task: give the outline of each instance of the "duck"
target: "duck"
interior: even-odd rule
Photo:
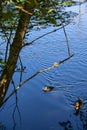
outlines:
[[[53,90],[55,88],[51,86],[45,86],[43,89],[44,92],[48,92]]]
[[[79,111],[83,106],[83,102],[81,98],[79,97],[77,101],[74,103],[74,107],[76,111],[76,112],[80,112]]]

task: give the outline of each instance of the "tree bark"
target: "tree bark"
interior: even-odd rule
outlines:
[[[31,15],[28,14],[24,12],[23,11],[20,17],[19,22],[15,36],[13,42],[11,46],[9,55],[8,60],[6,64],[4,69],[0,78],[0,106],[1,106],[6,94],[9,87],[9,85],[13,75],[17,62],[20,51],[22,47],[23,41],[26,31],[28,27],[31,16]],[[29,3],[25,2],[24,9],[32,13],[33,13],[35,6],[36,5],[27,4]]]

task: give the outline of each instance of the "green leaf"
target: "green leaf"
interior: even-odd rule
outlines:
[[[52,8],[50,8],[48,12],[49,13],[53,12],[55,10]]]
[[[51,23],[55,25],[57,25],[56,19],[52,17],[49,17],[49,16],[45,19],[47,20]]]
[[[72,5],[74,3],[71,1],[65,1],[61,3],[63,4],[61,5],[67,5],[65,6],[69,5]]]

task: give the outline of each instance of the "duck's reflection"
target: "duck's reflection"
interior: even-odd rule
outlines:
[[[83,100],[81,98],[77,98],[79,99],[74,103],[74,107],[73,111],[70,111],[73,113],[70,113],[69,119],[59,122],[59,125],[65,130],[87,130],[87,114],[86,105],[85,108],[85,110],[83,104]],[[84,104],[85,106],[86,104]]]

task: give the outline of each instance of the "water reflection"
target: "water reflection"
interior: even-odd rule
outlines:
[[[73,59],[66,63],[62,65],[58,68],[46,73],[38,75],[38,76],[33,79],[28,83],[17,93],[13,96],[11,100],[9,100],[7,104],[6,103],[0,114],[1,125],[0,129],[13,130],[11,129],[20,130],[36,130],[34,129],[43,130],[65,130],[63,129],[72,130],[86,130],[87,128],[87,110],[86,112],[87,106],[87,73],[86,75],[87,69],[86,67],[87,63],[87,57],[86,59],[87,51],[87,47],[86,49],[87,41],[87,32],[86,19],[87,15],[85,13],[84,17],[82,14],[82,23],[81,28],[80,28],[82,32],[79,37],[78,33],[79,31],[78,27],[79,19],[75,21],[78,24],[72,24],[67,27],[67,31],[69,38],[72,53],[73,51],[77,52],[76,56]],[[7,95],[9,95],[10,92],[21,82],[23,78],[25,79],[26,77],[43,68],[48,68],[46,67],[51,66],[54,61],[58,61],[63,58],[66,53],[65,49],[66,47],[62,29],[61,31],[57,32],[53,35],[49,36],[49,38],[44,38],[38,41],[37,45],[33,46],[27,47],[21,52],[17,68],[16,66],[16,71],[21,72],[19,73],[15,73],[15,74],[12,81],[10,89]],[[83,107],[76,116],[74,108],[74,103],[76,100],[80,95],[83,99],[84,106]],[[53,91],[52,91],[48,93],[44,93],[42,90],[45,85],[52,86],[54,87]],[[37,31],[37,33],[33,32],[36,37],[38,33],[38,34],[42,33],[47,30],[42,30],[38,32]],[[75,9],[77,9],[78,10],[76,6]],[[27,52],[26,54],[24,53]]]
[[[67,122],[62,122],[58,123],[65,129],[63,130],[72,130],[73,129],[72,124],[70,121],[65,121]]]
[[[0,125],[0,130],[6,130],[6,128],[1,122]]]
[[[77,116],[76,118],[74,124],[72,120],[62,121],[64,122],[59,122],[59,126],[60,124],[62,128],[63,127],[64,130],[77,130],[75,129],[82,130],[87,130],[87,110],[84,115],[84,112],[81,111],[79,114],[78,118]],[[75,124],[76,122],[76,126]],[[75,117],[74,116],[74,118],[75,118]]]

